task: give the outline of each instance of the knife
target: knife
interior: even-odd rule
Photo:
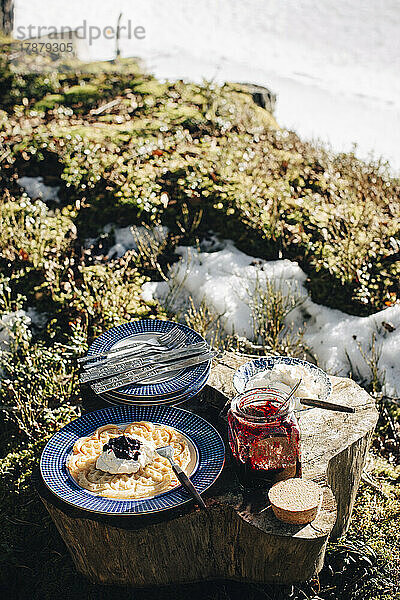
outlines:
[[[341,412],[351,413],[355,413],[355,408],[339,404],[324,401],[316,399],[305,399],[299,398],[300,403],[307,406],[316,407],[329,410]]]
[[[108,362],[101,366],[92,368],[84,372],[80,376],[80,383],[87,383],[129,371],[137,370],[146,366],[154,364],[154,365],[167,366],[167,363],[173,360],[194,355],[199,354],[207,349],[207,345],[204,341],[199,343],[189,345],[177,350],[168,351],[154,357],[154,354],[147,357],[127,359],[123,357],[117,362]]]
[[[208,351],[197,356],[180,360],[172,363],[167,366],[160,368],[156,366],[150,366],[138,371],[134,370],[107,378],[100,382],[91,385],[92,390],[98,394],[106,392],[131,384],[140,384],[153,379],[158,376],[169,371],[194,366],[210,360],[216,356],[217,352],[213,351]]]

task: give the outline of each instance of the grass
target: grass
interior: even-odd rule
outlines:
[[[221,334],[221,315],[214,314],[204,303],[197,307],[192,299],[180,315],[170,313],[180,292],[179,284],[173,285],[164,307],[141,299],[141,287],[146,278],[166,280],[177,244],[194,244],[210,230],[233,239],[240,248],[262,258],[286,257],[297,260],[309,275],[309,290],[315,300],[358,314],[367,314],[398,301],[399,181],[391,178],[386,164],[361,162],[352,155],[336,155],[300,140],[294,133],[281,130],[269,113],[255,106],[243,87],[235,85],[160,83],[143,72],[135,61],[89,65],[72,64],[62,72],[29,73],[13,72],[0,52],[0,160],[0,289],[1,343],[0,434],[0,516],[4,528],[0,543],[0,582],[11,598],[53,599],[61,589],[67,598],[115,599],[127,591],[91,585],[75,573],[71,559],[43,506],[32,492],[30,475],[50,435],[82,412],[74,361],[101,331],[133,318],[174,316],[196,328],[219,347],[240,348],[258,355],[266,350],[301,355],[308,352],[299,333],[285,330],[284,319],[301,301],[293,289],[290,295],[271,285],[266,295],[257,290],[253,297],[253,323],[259,337],[257,344]],[[381,417],[375,440],[374,476],[388,496],[363,484],[357,500],[351,531],[339,543],[329,545],[326,564],[319,578],[294,587],[260,586],[221,582],[134,592],[137,598],[169,600],[188,597],[217,599],[258,598],[393,600],[396,594],[399,523],[398,471],[395,438],[398,407],[380,396],[379,350],[373,345],[365,358],[371,369]],[[30,199],[18,188],[17,177],[40,174],[62,188],[59,207]],[[120,226],[135,225],[136,249],[110,262],[102,258],[113,240],[101,227],[111,221]],[[45,324],[32,325],[19,311],[34,308]],[[153,225],[168,226],[168,236],[154,234]],[[99,239],[91,248],[85,241],[88,235]]]
[[[304,303],[305,298],[298,293],[296,289],[289,288],[286,292],[283,288],[283,282],[277,284],[270,280],[265,280],[265,289],[260,283],[259,277],[257,277],[254,290],[247,293],[250,300],[253,325],[253,339],[260,344],[262,354],[268,353],[287,355],[303,358],[310,354],[310,350],[303,341],[302,337],[303,331],[296,331],[286,326],[285,321],[292,311]]]
[[[222,315],[214,313],[203,300],[197,307],[191,296],[189,296],[188,303],[188,307],[184,315],[184,319],[187,325],[194,329],[208,341],[210,345],[221,350],[228,348],[230,339],[224,334],[221,319]]]

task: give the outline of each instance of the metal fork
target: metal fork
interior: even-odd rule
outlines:
[[[208,347],[205,341],[200,343],[187,345],[182,348],[175,348],[170,351],[161,353],[146,355],[142,353],[139,358],[136,354],[132,358],[124,355],[119,361],[101,361],[97,363],[91,368],[84,371],[80,376],[80,383],[85,383],[92,382],[122,373],[139,369],[152,365],[165,366],[175,360],[200,354],[204,352]]]
[[[160,335],[156,337],[156,341],[146,340],[134,342],[118,348],[113,348],[105,352],[92,355],[87,355],[77,359],[78,363],[83,365],[91,361],[98,362],[98,359],[113,357],[113,355],[128,354],[127,350],[133,351],[130,353],[139,352],[147,348],[160,351],[163,347],[165,350],[177,346],[177,344],[183,344],[186,340],[186,334],[176,326],[168,332]]]
[[[157,356],[161,358],[165,354],[173,350],[178,350],[186,347],[186,338],[185,341],[174,342],[171,346],[142,346],[133,348],[125,352],[115,353],[109,358],[105,357],[95,361],[81,365],[85,371],[89,371],[95,368],[107,365],[113,365],[137,358],[145,358]]]
[[[174,450],[172,446],[165,446],[156,449],[156,452],[161,456],[165,458],[169,461],[174,472],[180,482],[186,489],[190,494],[195,501],[202,509],[207,510],[206,504],[187,475],[181,468],[174,460],[173,456],[174,454]]]

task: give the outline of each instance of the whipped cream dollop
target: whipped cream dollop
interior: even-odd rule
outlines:
[[[125,473],[130,474],[135,473],[153,461],[156,456],[156,446],[154,443],[139,437],[134,437],[126,435],[122,435],[111,439],[103,446],[103,450],[96,462],[96,468],[103,471],[113,474],[118,474]]]
[[[250,378],[246,385],[246,390],[253,389],[259,387],[273,387],[284,393],[289,393],[301,377],[302,381],[295,395],[297,398],[317,398],[321,392],[321,385],[313,376],[309,369],[300,364],[293,365],[281,364],[277,363],[273,367],[271,371],[261,371]]]

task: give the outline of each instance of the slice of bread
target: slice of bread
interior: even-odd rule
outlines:
[[[275,516],[280,520],[287,523],[296,524],[304,524],[309,523],[315,519],[321,506],[323,494],[320,486],[313,481],[297,478],[291,478],[277,483],[272,486],[268,494]]]

